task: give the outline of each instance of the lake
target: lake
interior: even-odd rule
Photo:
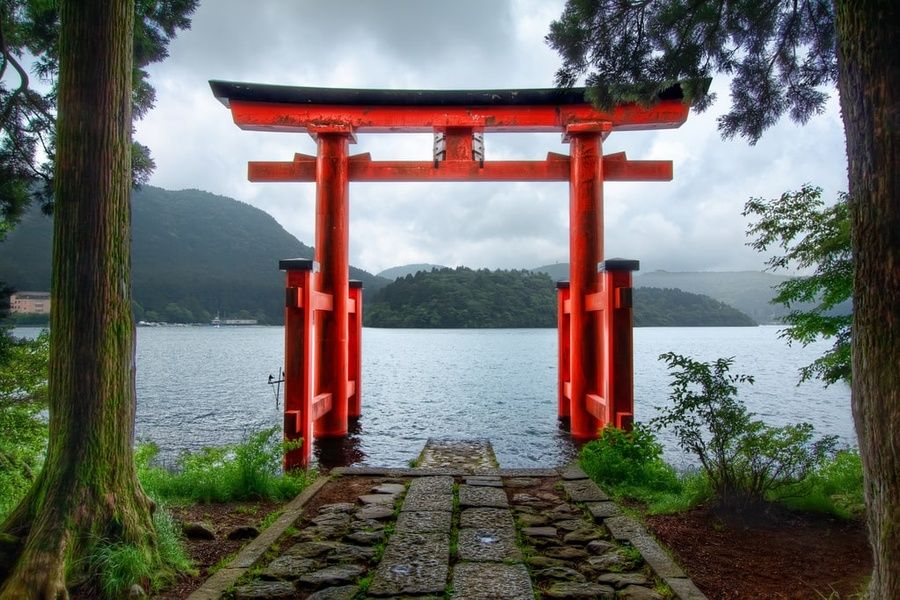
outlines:
[[[362,416],[348,441],[316,445],[316,454],[321,463],[403,466],[415,458],[428,438],[490,438],[502,467],[554,466],[570,460],[577,450],[556,419],[556,329],[445,330],[405,330],[365,328],[363,332]],[[144,327],[137,329],[137,438],[158,443],[163,461],[173,463],[179,452],[239,441],[251,432],[283,422],[268,375],[276,375],[283,360],[283,329],[279,327]],[[836,434],[844,444],[857,445],[850,410],[850,388],[842,383],[825,388],[816,381],[797,386],[798,370],[830,346],[826,343],[789,347],[778,337],[779,328],[763,326],[752,328],[638,328],[634,330],[635,368],[635,419],[648,421],[667,400],[669,376],[658,355],[669,350],[703,360],[735,356],[734,372],[755,375],[756,383],[742,388],[739,396],[766,422],[775,425],[804,421],[812,422],[819,434]],[[688,463],[671,436],[660,434],[667,458],[680,466]],[[18,335],[36,335],[37,329],[19,328]]]

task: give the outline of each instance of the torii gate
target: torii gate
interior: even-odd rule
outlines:
[[[286,272],[284,437],[289,441],[302,437],[302,447],[285,455],[285,468],[305,467],[310,461],[312,438],[347,436],[348,419],[360,416],[360,341],[362,302],[360,287],[349,281],[349,181],[569,181],[570,279],[558,285],[559,372],[558,377],[558,417],[569,420],[572,437],[590,440],[607,423],[630,429],[633,412],[631,274],[639,262],[620,259],[603,261],[603,181],[669,181],[672,177],[672,161],[631,161],[622,153],[602,156],[601,144],[611,132],[676,128],[685,122],[689,108],[677,86],[665,92],[651,108],[626,103],[604,112],[585,102],[582,88],[466,91],[334,89],[210,81],[214,96],[230,109],[236,126],[249,131],[307,132],[317,141],[317,156],[297,154],[288,162],[249,162],[248,173],[251,182],[316,182],[315,261],[299,259],[282,260],[279,267]],[[570,155],[550,153],[540,161],[486,161],[482,139],[485,132],[559,132],[570,145]],[[434,133],[434,157],[427,161],[373,161],[368,154],[349,156],[349,147],[359,133],[400,133],[405,132]]]

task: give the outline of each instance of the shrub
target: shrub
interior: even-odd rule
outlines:
[[[211,502],[251,499],[288,499],[300,492],[313,480],[316,474],[304,471],[281,474],[282,456],[285,450],[297,447],[297,442],[286,444],[276,440],[277,427],[251,434],[244,443],[214,448],[207,448],[195,453],[186,453],[179,458],[176,472],[172,472],[152,464],[160,449],[154,444],[142,444],[137,448],[136,457],[139,478],[144,489],[153,497],[164,500]]]
[[[806,423],[772,427],[753,419],[754,415],[737,398],[738,384],[754,382],[752,376],[728,373],[734,359],[719,358],[712,365],[672,353],[660,355],[674,376],[670,398],[674,406],[658,408],[663,413],[650,423],[657,427],[672,427],[682,449],[695,455],[717,498],[723,505],[737,505],[760,502],[773,493],[804,480],[815,468],[834,453],[837,438],[830,435],[813,442],[813,427]]]
[[[581,449],[580,462],[583,469],[595,481],[603,485],[616,497],[632,498],[645,502],[650,513],[675,512],[700,503],[708,494],[705,480],[696,474],[680,475],[662,459],[662,448],[649,428],[637,422],[632,431],[628,432],[612,427],[607,427],[600,431],[599,438],[588,443]]]

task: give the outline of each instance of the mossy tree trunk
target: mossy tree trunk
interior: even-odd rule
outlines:
[[[51,348],[49,389],[50,441],[45,467],[23,502],[1,527],[21,540],[13,567],[6,574],[0,599],[67,597],[65,574],[100,541],[131,543],[146,550],[149,561],[156,557],[150,503],[137,482],[133,458],[135,400],[134,345],[130,268],[131,103],[133,0],[60,1],[61,19],[52,293]]]
[[[852,408],[863,462],[869,536],[875,558],[869,596],[884,600],[900,598],[900,196],[898,192],[900,133],[900,56],[896,47],[900,9],[896,0],[874,0],[851,2],[836,1],[836,25],[839,57],[839,87],[849,163],[849,189],[855,272],[854,289],[854,318],[852,344]]]

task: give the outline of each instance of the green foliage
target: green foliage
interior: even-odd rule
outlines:
[[[863,481],[862,467],[859,451],[852,449],[839,451],[835,456],[825,460],[809,473],[806,478],[794,486],[789,486],[775,493],[774,498],[793,509],[830,514],[843,518],[852,518],[860,516],[864,512]]]
[[[731,76],[731,109],[719,119],[719,128],[726,137],[741,135],[754,142],[787,111],[792,120],[802,123],[823,110],[828,97],[821,87],[836,82],[837,69],[833,4],[812,0],[765,2],[700,2],[685,0],[629,2],[618,0],[568,0],[561,18],[553,23],[546,41],[562,55],[563,67],[557,72],[557,83],[571,87],[584,74],[591,101],[605,109],[618,102],[633,101],[646,104],[656,101],[659,94],[677,82],[697,110],[705,110],[715,97],[708,93],[709,78],[717,71]]]
[[[556,301],[553,283],[548,276],[524,270],[474,270],[463,267],[453,269],[447,268],[418,273],[398,279],[381,290],[367,303],[364,319],[367,326],[382,327],[458,328],[485,327],[554,327],[556,322]]]
[[[738,385],[754,382],[752,376],[728,373],[734,359],[719,358],[712,365],[672,353],[660,355],[673,375],[670,407],[658,407],[662,414],[650,423],[657,427],[671,427],[682,449],[696,456],[718,500],[724,505],[739,505],[760,502],[779,490],[803,480],[834,451],[836,437],[830,435],[813,442],[813,426],[805,423],[776,427],[768,426],[756,419],[737,398]]]
[[[806,184],[799,191],[783,193],[780,198],[769,200],[754,197],[746,203],[743,214],[756,216],[759,220],[748,229],[748,235],[756,237],[748,244],[759,252],[766,252],[773,246],[784,252],[769,258],[767,264],[770,270],[796,269],[802,271],[814,270],[811,275],[793,278],[777,286],[778,295],[772,300],[792,310],[783,320],[791,326],[781,332],[781,338],[806,345],[820,338],[835,340],[832,348],[821,357],[801,369],[801,381],[817,377],[827,385],[840,381],[849,382],[851,377],[851,355],[850,350],[852,315],[835,312],[836,307],[852,299],[853,275],[848,196],[842,193],[834,205],[826,207],[821,199],[822,189]],[[798,307],[802,303],[814,303]]]
[[[251,434],[244,443],[213,448],[206,448],[196,453],[186,453],[179,459],[177,472],[172,472],[152,464],[159,451],[155,444],[142,444],[138,446],[135,457],[139,478],[143,487],[152,497],[170,501],[217,502],[251,499],[289,499],[304,489],[315,477],[315,473],[305,472],[280,473],[283,451],[297,447],[296,441],[288,444],[277,441],[278,427]]]
[[[757,326],[756,322],[748,316],[734,308],[707,296],[685,292],[679,289],[665,289],[643,287],[634,289],[634,326]]]
[[[583,469],[593,480],[607,489],[617,498],[632,498],[645,503],[650,513],[666,513],[684,510],[701,502],[708,496],[708,488],[703,478],[695,474],[680,475],[662,459],[662,449],[650,429],[641,424],[636,424],[630,433],[609,426],[601,430],[599,438],[588,443],[581,449],[580,462]]]
[[[59,26],[58,3],[44,0],[1,0],[0,5],[0,222],[16,222],[32,196],[38,196],[48,211],[51,201],[52,166],[55,154],[56,86],[59,64],[58,48]],[[137,0],[135,4],[133,93],[133,117],[138,120],[154,105],[155,93],[149,82],[148,66],[167,57],[167,47],[179,29],[189,29],[191,16],[200,0]],[[154,167],[148,148],[133,142],[133,178],[136,183],[146,182]],[[49,84],[46,93],[40,93],[31,88],[28,73],[22,64],[25,55],[34,60],[32,71],[42,81]]]
[[[48,431],[43,412],[46,408],[49,353],[49,335],[46,331],[34,340],[15,339],[5,330],[0,330],[0,523],[27,491],[42,465],[46,451]]]

